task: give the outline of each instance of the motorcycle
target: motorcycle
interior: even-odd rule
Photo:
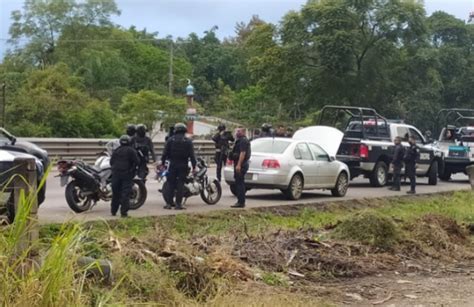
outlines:
[[[77,213],[81,213],[91,209],[96,205],[99,200],[108,202],[112,200],[112,187],[111,185],[112,173],[110,165],[110,156],[114,146],[106,146],[107,150],[97,159],[93,167],[82,161],[66,160],[58,161],[57,166],[59,173],[61,187],[66,186],[65,192],[66,200],[70,208]],[[132,192],[130,198],[130,209],[135,210],[139,208],[145,203],[147,196],[147,190],[144,182],[139,179],[134,179],[133,182]]]
[[[207,173],[208,167],[205,161],[201,158],[197,158],[197,166],[196,164],[197,171],[193,174],[188,175],[185,181],[183,197],[183,206],[189,197],[200,195],[201,198],[206,204],[211,205],[217,204],[221,198],[222,194],[222,188],[220,182],[216,179],[208,178]],[[168,182],[165,180],[168,175],[168,169],[169,165],[164,166],[166,167],[157,168],[157,175],[156,177],[159,182],[164,181],[162,188],[160,192],[164,193],[168,187]]]

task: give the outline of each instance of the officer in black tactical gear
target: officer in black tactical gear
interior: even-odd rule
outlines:
[[[416,143],[416,140],[414,136],[409,136],[409,141],[410,147],[406,150],[404,158],[406,175],[410,180],[410,190],[406,194],[416,194],[416,162],[419,157],[419,149]]]
[[[130,144],[133,148],[134,147],[134,143],[136,134],[136,125],[132,124],[128,124],[126,128],[126,133],[130,138]]]
[[[394,141],[394,145],[395,145],[394,149],[393,158],[391,163],[393,167],[393,185],[389,189],[393,191],[399,191],[401,190],[400,185],[401,187],[401,172],[403,165],[403,161],[405,154],[405,149],[402,144],[401,145],[402,140],[401,138],[397,136]]]
[[[151,158],[153,162],[156,162],[156,157],[152,140],[146,135],[147,129],[144,124],[139,124],[136,129],[136,135],[134,141],[134,145],[140,159],[140,163],[138,169],[138,176],[140,179],[145,180],[149,172],[148,168],[148,164],[150,160],[150,153],[152,158]]]
[[[223,124],[219,124],[218,129],[218,133],[215,134],[212,139],[214,141],[216,150],[215,157],[215,161],[217,165],[216,177],[219,182],[221,181],[222,168],[225,164],[227,160],[230,144],[230,143],[235,141],[230,131],[226,131],[226,126]]]
[[[165,138],[165,141],[168,141],[174,134],[174,126],[170,126],[172,127],[169,127],[168,133]]]
[[[127,135],[123,135],[120,139],[120,145],[117,149],[113,151],[110,162],[112,173],[112,194],[111,212],[114,217],[120,208],[121,216],[126,218],[128,215],[130,196],[132,192],[133,183],[133,179],[135,176],[137,167],[139,163],[139,159],[136,151],[130,146],[131,138]]]
[[[197,164],[194,152],[193,143],[191,139],[184,137],[187,130],[186,125],[182,123],[177,123],[175,126],[175,134],[167,141],[161,160],[162,165],[165,165],[166,161],[169,160],[169,173],[167,179],[168,187],[164,192],[164,196],[166,204],[164,208],[169,210],[173,205],[173,200],[175,194],[176,196],[175,210],[182,210],[186,208],[182,205],[183,192],[185,181],[189,171],[188,164],[190,160],[194,172]]]
[[[249,160],[251,156],[251,145],[249,141],[246,136],[245,130],[242,126],[236,130],[236,141],[233,148],[232,153],[232,158],[234,166],[234,178],[235,190],[237,198],[237,203],[231,206],[233,208],[244,208],[246,204],[246,200],[245,193],[246,195],[245,176],[248,172],[249,166]]]
[[[272,125],[267,123],[265,123],[261,126],[261,130],[260,137],[272,137],[274,136],[273,132]]]

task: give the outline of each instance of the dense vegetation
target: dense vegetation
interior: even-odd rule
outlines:
[[[278,24],[271,24],[255,16],[250,21],[237,24],[235,36],[221,41],[217,36],[217,27],[207,30],[202,36],[192,33],[186,38],[159,38],[157,33],[133,28],[125,29],[111,22],[111,16],[121,13],[113,0],[25,0],[23,9],[11,13],[10,41],[13,46],[0,65],[0,82],[6,82],[7,118],[6,126],[18,135],[38,136],[93,137],[118,135],[126,122],[144,122],[149,125],[158,119],[172,122],[183,117],[185,110],[183,91],[188,78],[194,82],[201,113],[218,116],[256,126],[264,121],[302,125],[313,123],[319,109],[326,104],[360,105],[374,107],[389,118],[403,118],[423,129],[429,129],[438,109],[445,107],[468,107],[474,98],[474,57],[472,50],[474,39],[474,26],[441,11],[427,16],[421,0],[310,0],[300,10],[287,13]]]

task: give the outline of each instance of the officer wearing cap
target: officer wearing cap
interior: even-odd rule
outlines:
[[[182,123],[176,123],[174,131],[174,135],[167,141],[161,160],[161,164],[165,165],[166,161],[169,160],[169,173],[167,178],[168,186],[164,193],[164,197],[166,202],[165,209],[170,209],[173,205],[173,199],[176,194],[175,210],[184,210],[185,208],[182,204],[184,184],[189,171],[188,166],[190,161],[194,172],[197,163],[194,152],[194,148],[192,140],[186,137],[185,135],[187,131],[186,125]]]
[[[119,139],[120,146],[113,151],[110,162],[112,173],[112,194],[111,212],[114,217],[120,208],[121,217],[127,217],[128,215],[130,197],[133,185],[133,179],[136,174],[137,167],[139,163],[139,159],[136,150],[131,147],[131,139],[128,135],[124,135]]]

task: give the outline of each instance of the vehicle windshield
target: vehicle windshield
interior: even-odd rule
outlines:
[[[252,152],[265,153],[277,154],[281,154],[284,153],[291,143],[290,141],[281,140],[273,139],[259,139],[252,141],[251,146]]]
[[[1,128],[0,130],[0,146],[9,145],[11,144],[11,140],[9,138],[2,130]]]

